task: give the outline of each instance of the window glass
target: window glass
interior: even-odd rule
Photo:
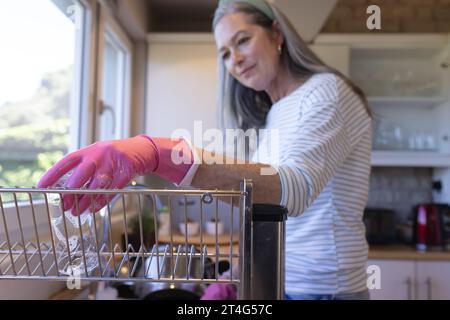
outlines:
[[[107,31],[104,35],[103,68],[102,95],[102,109],[100,128],[100,140],[106,140],[123,138],[124,132],[124,123],[126,120],[125,114],[127,107],[127,81],[129,81],[127,74],[129,66],[129,53],[116,35],[111,31]]]
[[[71,139],[71,134],[78,125],[71,115],[81,106],[81,79],[83,36],[82,38],[86,9],[76,0],[0,0],[0,38],[1,42],[0,61],[0,186],[9,187],[33,187],[45,171],[72,148],[75,139]],[[3,194],[3,201],[10,201]]]

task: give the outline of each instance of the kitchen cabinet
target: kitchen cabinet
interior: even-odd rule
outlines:
[[[450,128],[447,123],[450,115],[450,70],[449,66],[450,54],[450,36],[443,34],[417,35],[340,35],[321,35],[315,40],[315,45],[346,45],[349,49],[349,77],[365,91],[374,115],[373,166],[411,166],[434,167],[450,167]]]
[[[449,127],[441,120],[449,117],[449,102],[447,81],[448,69],[441,66],[442,62],[441,56],[444,49],[436,44],[436,47],[424,48],[411,48],[357,49],[352,50],[352,56],[350,76],[355,83],[362,87],[368,96],[368,100],[374,115],[374,132],[373,147],[375,155],[380,151],[390,151],[392,154],[385,154],[386,158],[380,158],[374,165],[390,165],[389,156],[401,155],[403,151],[412,154],[404,156],[405,165],[410,165],[409,159],[416,153],[429,156],[422,161],[423,166],[435,166],[434,157],[445,155],[450,160]]]
[[[349,47],[349,77],[367,93],[369,104],[373,112],[374,124],[372,165],[379,167],[426,167],[432,169],[433,181],[442,181],[442,191],[434,194],[433,202],[448,202],[450,198],[450,127],[447,122],[450,117],[450,34],[428,34],[352,35],[348,34],[330,35],[322,34],[315,40],[315,45],[340,45]]]
[[[423,300],[450,300],[450,262],[422,261],[416,262],[417,282],[418,293],[417,298]]]
[[[376,300],[410,300],[414,298],[415,294],[415,265],[414,261],[404,260],[369,260],[368,266],[379,266],[381,287],[369,290],[370,292],[371,299]]]
[[[381,285],[380,289],[375,288],[370,290],[371,299],[376,300],[446,300],[450,299],[450,261],[429,261],[417,260],[369,259],[368,266],[374,265],[380,268]]]

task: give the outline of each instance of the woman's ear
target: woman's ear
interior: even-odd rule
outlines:
[[[280,46],[281,45],[282,45],[284,41],[284,39],[279,22],[276,20],[274,20],[272,26],[274,34],[274,38]]]

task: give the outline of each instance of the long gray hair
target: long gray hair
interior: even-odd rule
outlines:
[[[219,122],[223,129],[231,128],[250,129],[257,129],[265,125],[267,115],[272,105],[272,101],[266,92],[254,90],[244,86],[228,73],[223,60],[219,58],[220,83],[219,110]],[[317,73],[332,73],[343,79],[361,99],[365,106],[369,115],[372,115],[367,99],[363,91],[340,72],[328,66],[317,57],[301,38],[285,15],[273,5],[266,3],[272,9],[276,21],[278,21],[284,40],[282,47],[281,61],[288,73],[295,78],[305,78]],[[215,12],[213,22],[213,31],[224,16],[230,13],[242,12],[248,14],[251,22],[268,30],[269,32],[273,30],[273,20],[254,5],[238,1],[230,1],[224,5],[220,5]]]

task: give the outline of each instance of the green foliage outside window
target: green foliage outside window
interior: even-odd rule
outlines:
[[[0,106],[0,186],[7,187],[34,187],[44,172],[61,158],[68,151],[69,141],[69,129],[70,125],[69,114],[70,106],[71,68],[46,75],[41,82],[41,85],[34,96],[27,100],[7,103]],[[1,194],[3,202],[12,201],[11,196],[7,194]]]

